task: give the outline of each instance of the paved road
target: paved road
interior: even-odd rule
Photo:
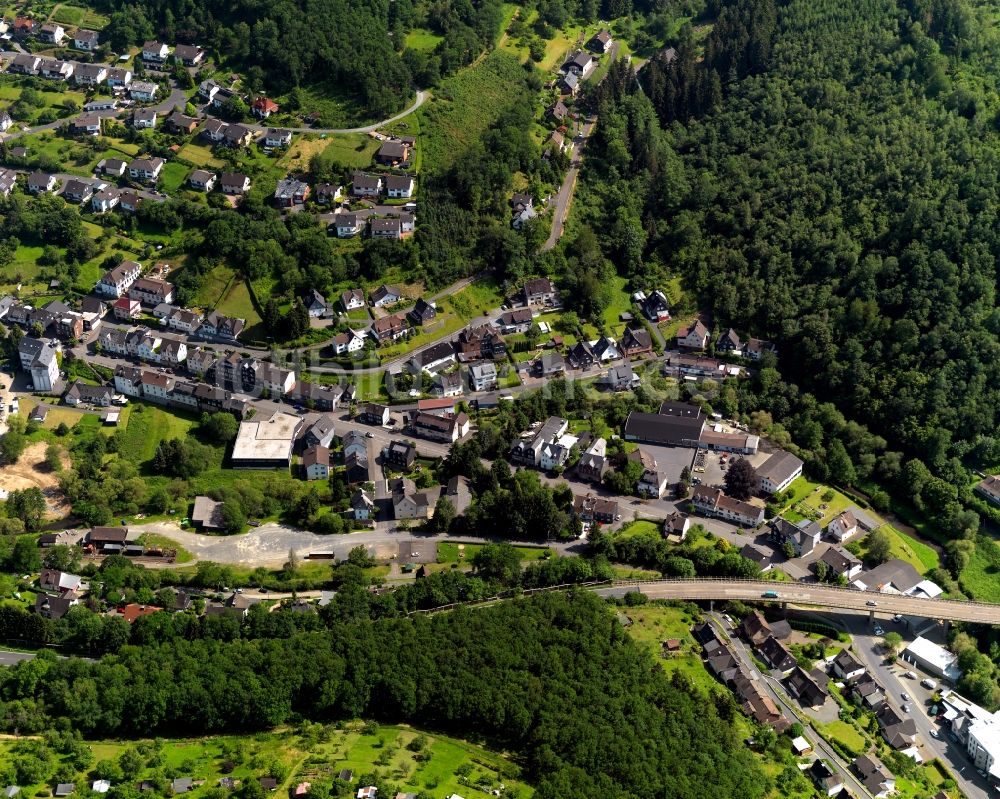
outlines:
[[[924,759],[936,756],[949,765],[959,787],[968,799],[988,799],[989,790],[986,781],[980,777],[966,755],[964,747],[947,739],[946,730],[925,712],[927,708],[923,701],[929,693],[919,685],[919,681],[901,677],[906,671],[916,667],[901,663],[891,666],[885,665],[879,637],[874,636],[866,617],[853,615],[845,619],[847,627],[854,637],[854,650],[863,664],[885,689],[887,700],[897,711],[901,712],[902,694],[906,692],[911,698],[909,716],[914,719],[918,733],[918,742],[925,746]],[[885,628],[902,632],[888,621],[883,621]],[[931,734],[932,729],[938,731],[942,737],[935,739]]]
[[[0,650],[0,666],[11,666],[15,665],[19,662],[32,659],[36,656],[34,652],[18,652],[14,651]]]
[[[806,729],[804,735],[817,755],[832,765],[856,796],[864,797],[869,795],[848,765],[826,742],[813,728],[809,716],[798,709],[789,699],[778,681],[761,672],[744,644],[722,620],[718,614],[710,614],[717,628],[725,629],[730,635],[733,651],[745,669],[752,675],[756,677],[767,693],[775,702],[788,719],[802,723]]]
[[[587,139],[593,131],[596,120],[592,118],[586,121],[581,131],[574,140],[574,149],[569,168],[560,187],[552,207],[552,225],[550,234],[542,249],[544,251],[553,249],[561,236],[568,216],[569,208],[578,178],[582,159],[583,150]]]
[[[310,133],[333,134],[370,133],[404,118],[416,110],[424,103],[428,96],[428,92],[421,90],[416,92],[415,101],[410,107],[390,118],[364,126],[352,128],[282,127],[293,132]],[[254,130],[262,131],[274,125],[247,123],[244,126]]]
[[[865,611],[873,610],[866,603],[876,601],[878,614],[900,614],[924,618],[1000,625],[1000,605],[944,599],[928,599],[863,591],[826,585],[803,583],[776,583],[772,581],[696,578],[689,580],[674,580],[635,582],[636,589],[651,598],[661,599],[716,600],[760,600],[763,593],[777,591],[780,601],[796,605],[813,606]]]

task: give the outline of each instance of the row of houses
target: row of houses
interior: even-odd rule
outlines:
[[[400,211],[391,215],[379,216],[369,210],[354,212],[343,211],[336,213],[328,228],[328,232],[334,234],[339,238],[350,238],[361,235],[367,235],[372,238],[405,239],[415,232],[416,217],[412,212]],[[307,190],[303,196],[308,196]]]
[[[114,89],[131,90],[133,83],[140,84],[139,93],[143,90],[152,93],[149,99],[155,96],[157,85],[149,82],[135,81],[132,71],[127,68],[57,59],[47,58],[31,53],[17,53],[8,65],[7,71],[12,74],[35,76],[62,81],[72,80],[76,85],[89,87],[106,84]]]

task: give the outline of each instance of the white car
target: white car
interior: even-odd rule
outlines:
[[[881,626],[876,626],[874,629],[874,633],[876,636],[880,636],[884,634],[884,630]]]

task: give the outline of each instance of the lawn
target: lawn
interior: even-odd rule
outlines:
[[[201,309],[214,309],[221,301],[223,296],[235,278],[235,274],[228,266],[218,265],[200,279],[198,291],[189,303],[190,307]]]
[[[208,167],[218,169],[225,166],[225,162],[214,157],[210,147],[203,145],[190,142],[182,147],[178,153],[179,157],[196,165],[202,167]]]
[[[223,314],[244,319],[248,329],[256,325],[260,325],[262,320],[254,308],[248,287],[243,280],[236,280],[231,285],[228,291],[218,305],[216,309]]]
[[[168,162],[163,168],[159,182],[158,188],[163,191],[169,194],[174,194],[181,188],[188,174],[189,168],[180,163],[176,162]]]
[[[463,319],[453,314],[446,313],[437,315],[434,321],[437,324],[431,324],[423,331],[391,346],[377,350],[378,358],[384,362],[418,350],[432,341],[460,330],[465,324]]]
[[[378,140],[364,133],[339,133],[330,135],[315,142],[310,142],[310,147],[317,145],[316,151],[321,152],[329,158],[346,166],[366,167],[371,166],[375,153],[379,146]],[[290,153],[296,149],[296,142],[293,141]],[[307,160],[305,167],[309,165]]]
[[[181,564],[190,562],[195,558],[190,552],[182,547],[175,541],[167,536],[155,533],[144,533],[138,538],[139,543],[149,547],[159,547],[176,550],[175,562]]]
[[[424,28],[415,28],[408,33],[405,39],[405,48],[421,52],[432,52],[444,38]]]
[[[471,284],[457,293],[441,301],[441,305],[450,307],[457,314],[467,321],[478,316],[484,315],[489,311],[499,308],[504,300],[501,290],[492,280],[482,279]]]
[[[927,546],[904,534],[891,525],[887,524],[878,529],[886,532],[889,537],[891,545],[890,550],[891,557],[898,558],[911,564],[919,573],[923,574],[939,566],[939,557],[936,551]],[[862,539],[861,544],[864,552],[866,540]]]
[[[814,726],[828,738],[832,740],[838,741],[853,751],[860,753],[865,752],[868,747],[868,740],[855,726],[839,719],[825,724],[816,722]]]
[[[487,796],[502,783],[511,794],[526,799],[531,796],[531,788],[521,781],[519,766],[503,756],[467,742],[435,733],[429,734],[404,726],[353,723],[333,725],[311,724],[251,735],[169,739],[150,741],[90,741],[94,760],[117,759],[127,744],[157,751],[157,769],[146,767],[136,776],[141,779],[169,773],[205,781],[188,794],[195,798],[217,793],[218,780],[225,775],[243,782],[276,773],[283,777],[275,796],[288,796],[292,787],[304,779],[332,780],[342,769],[354,770],[355,779],[369,773],[380,786],[390,782],[402,790],[444,796],[460,793],[468,799]],[[0,741],[0,761],[12,761],[13,740]],[[25,796],[33,796],[47,787],[43,783],[21,787]],[[70,768],[77,781],[87,780],[90,775]],[[61,757],[56,764],[66,768]],[[232,770],[223,765],[231,760]]]
[[[81,26],[84,18],[87,12],[86,8],[63,4],[58,4],[55,8],[50,16],[50,20],[64,25]]]
[[[176,438],[185,438],[196,424],[193,418],[174,412],[170,412],[158,406],[135,402],[131,407],[131,412],[124,426],[124,432],[118,454],[125,459],[137,464],[144,464],[152,459],[160,442]]]
[[[661,530],[659,525],[651,521],[645,520],[638,520],[623,528],[620,532],[619,537],[626,538],[645,536],[652,536],[656,538],[660,537]]]
[[[429,171],[439,172],[445,169],[465,152],[498,118],[510,105],[514,98],[509,87],[521,78],[522,68],[516,58],[508,53],[494,52],[478,63],[444,80],[432,99],[424,104],[419,110],[424,163]]]
[[[1000,602],[1000,579],[998,579],[997,569],[993,566],[982,547],[976,547],[972,552],[968,563],[959,576],[959,582],[963,591],[976,601],[991,602]]]
[[[450,563],[469,562],[485,545],[481,544],[444,542],[437,545],[437,563],[441,564]],[[544,559],[552,556],[553,552],[549,547],[540,547],[520,546],[515,548],[523,561],[531,561]]]

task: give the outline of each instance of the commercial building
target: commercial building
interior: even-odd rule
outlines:
[[[802,474],[803,461],[787,451],[780,450],[773,454],[762,464],[757,469],[760,491],[769,494],[775,494],[785,490],[794,480]]]
[[[241,423],[233,449],[231,461],[234,468],[287,468],[291,461],[293,444],[302,421],[300,417],[291,414],[278,412],[268,419],[255,419]]]
[[[922,670],[953,682],[958,680],[961,676],[961,671],[957,665],[957,656],[946,649],[921,636],[908,645],[902,654],[902,660],[917,666]]]

